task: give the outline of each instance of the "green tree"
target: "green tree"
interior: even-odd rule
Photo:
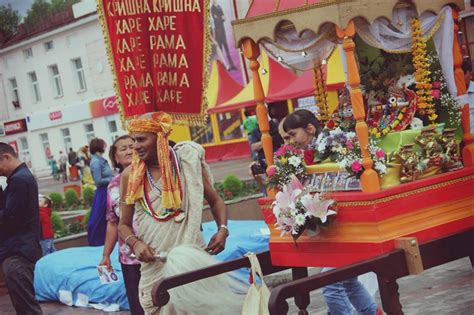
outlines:
[[[6,5],[0,6],[0,32],[4,35],[8,37],[9,37],[15,34],[17,30],[20,23],[21,17],[18,12],[17,10],[13,10],[10,4]]]
[[[45,18],[49,13],[51,8],[51,4],[48,1],[44,0],[35,0],[32,5],[31,7],[27,12],[27,14],[24,20],[24,24],[28,25],[29,26],[34,26]]]
[[[51,0],[50,12],[57,12],[62,11],[76,3],[80,2],[80,0]]]

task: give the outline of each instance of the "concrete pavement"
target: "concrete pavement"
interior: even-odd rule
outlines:
[[[242,159],[223,161],[211,163],[209,164],[214,177],[215,181],[222,181],[228,175],[235,175],[242,180],[246,180],[253,179],[249,171],[249,166],[252,161],[249,157]],[[80,181],[70,181],[67,183],[62,183],[61,181],[57,181],[51,176],[40,178],[37,179],[39,188],[39,192],[43,194],[48,194],[52,192],[57,192],[64,193],[64,186],[69,185],[80,185]]]
[[[425,271],[422,275],[405,277],[398,281],[400,297],[404,313],[410,315],[429,315],[433,314],[446,315],[469,315],[474,314],[474,272],[469,259],[465,258]],[[228,174],[233,174],[242,179],[251,179],[247,166],[251,163],[250,159],[236,160],[219,162],[210,164],[211,169],[216,181],[222,181]],[[74,308],[62,305],[59,303],[53,302],[42,304],[44,314],[56,314],[60,315],[67,314],[77,315],[88,314],[109,314],[104,312],[88,309]],[[311,294],[311,303],[308,309],[309,314],[322,315],[327,315],[327,308],[320,289]],[[43,178],[38,180],[41,193],[48,193],[54,191],[63,191],[63,184],[58,182],[51,178]],[[11,305],[5,288],[0,287],[0,314],[4,315],[15,314]],[[290,314],[297,314],[297,310],[292,300],[290,300]],[[129,314],[129,312],[116,312],[122,315]],[[379,305],[380,299],[377,293],[376,297]],[[467,247],[473,244],[466,244]]]
[[[415,276],[409,276],[398,280],[400,297],[403,308],[404,314],[409,315],[472,315],[474,308],[474,273],[469,258],[465,258],[433,268],[424,272],[423,274]],[[45,315],[64,315],[111,314],[109,313],[88,309],[69,307],[56,302],[41,303],[43,311]],[[320,289],[311,294],[311,303],[308,309],[309,314],[314,315],[327,315],[327,308]],[[11,307],[8,295],[4,295],[5,289],[0,288],[0,314],[5,315],[14,315],[15,313]],[[297,309],[292,300],[289,300],[290,310],[289,314],[297,314]],[[114,313],[124,315],[131,313],[125,311]],[[380,304],[380,297],[376,294],[377,303]]]

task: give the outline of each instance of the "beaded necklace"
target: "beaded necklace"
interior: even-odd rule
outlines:
[[[149,193],[146,188],[146,180],[152,189],[158,190],[161,196],[161,182],[159,178],[155,183],[147,166],[146,171],[146,178],[144,178],[144,197],[139,200],[140,205],[141,205],[145,212],[153,218],[158,221],[167,221],[174,217],[178,216],[180,213],[180,209],[164,209],[159,213],[154,210],[150,198]],[[175,152],[171,149],[170,156],[172,163],[172,172],[173,176],[177,178],[179,188],[182,201],[183,199],[183,190],[181,180],[180,167],[179,163],[178,158]]]
[[[159,178],[156,182],[155,182],[148,167],[146,167],[146,173],[149,184],[156,189],[161,193],[161,182]]]

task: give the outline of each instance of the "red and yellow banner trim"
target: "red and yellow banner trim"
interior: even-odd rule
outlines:
[[[209,73],[208,67],[211,50],[209,19],[209,0],[97,0],[99,19],[102,25],[108,58],[114,77],[114,85],[121,116],[123,122],[148,112],[164,111],[172,115],[175,122],[179,124],[194,125],[205,124],[207,120],[207,101],[205,93],[207,88]]]

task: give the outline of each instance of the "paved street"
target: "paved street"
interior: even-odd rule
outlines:
[[[422,315],[440,314],[466,315],[473,314],[474,304],[474,273],[468,257],[460,260],[431,269],[418,276],[410,276],[399,280],[401,302],[405,314]],[[216,181],[222,181],[228,174],[233,174],[242,179],[251,179],[247,166],[251,163],[250,159],[233,160],[211,163],[210,166]],[[108,314],[104,312],[88,309],[72,308],[56,303],[43,303],[42,307],[45,314]],[[312,293],[311,298],[311,304],[308,310],[309,314],[326,315],[327,309],[321,291],[321,289]],[[56,181],[52,178],[40,178],[38,181],[41,193],[47,193],[55,191],[63,191],[64,185],[79,184],[79,182],[71,182],[64,184]],[[0,315],[14,314],[9,299],[5,294],[6,289],[0,287]],[[296,314],[297,310],[294,303],[290,300],[290,314]],[[129,312],[118,312],[115,314],[129,314]],[[378,304],[381,303],[377,293]]]
[[[416,276],[410,276],[399,280],[399,291],[404,313],[407,315],[469,315],[473,314],[474,306],[474,273],[468,257],[459,260],[425,271],[422,275]],[[44,314],[65,315],[107,314],[109,313],[88,309],[74,308],[62,305],[58,303],[43,303],[42,306]],[[310,315],[327,315],[327,309],[320,290],[317,290],[311,296],[311,303],[308,310]],[[10,304],[8,296],[4,295],[5,289],[0,289],[0,314],[5,315],[11,315],[15,314]],[[290,304],[290,314],[297,314],[297,310],[292,302]],[[118,312],[114,314],[129,314],[129,312]],[[378,304],[380,302],[377,294]]]
[[[249,158],[247,159],[241,159],[224,161],[211,163],[209,164],[213,174],[215,181],[222,181],[228,175],[232,174],[238,177],[243,180],[247,180],[252,178],[249,170],[248,165],[253,161]],[[43,194],[48,194],[51,192],[63,192],[63,187],[66,185],[80,185],[80,181],[71,181],[67,183],[63,184],[62,182],[54,180],[51,176],[38,179],[39,191]]]

